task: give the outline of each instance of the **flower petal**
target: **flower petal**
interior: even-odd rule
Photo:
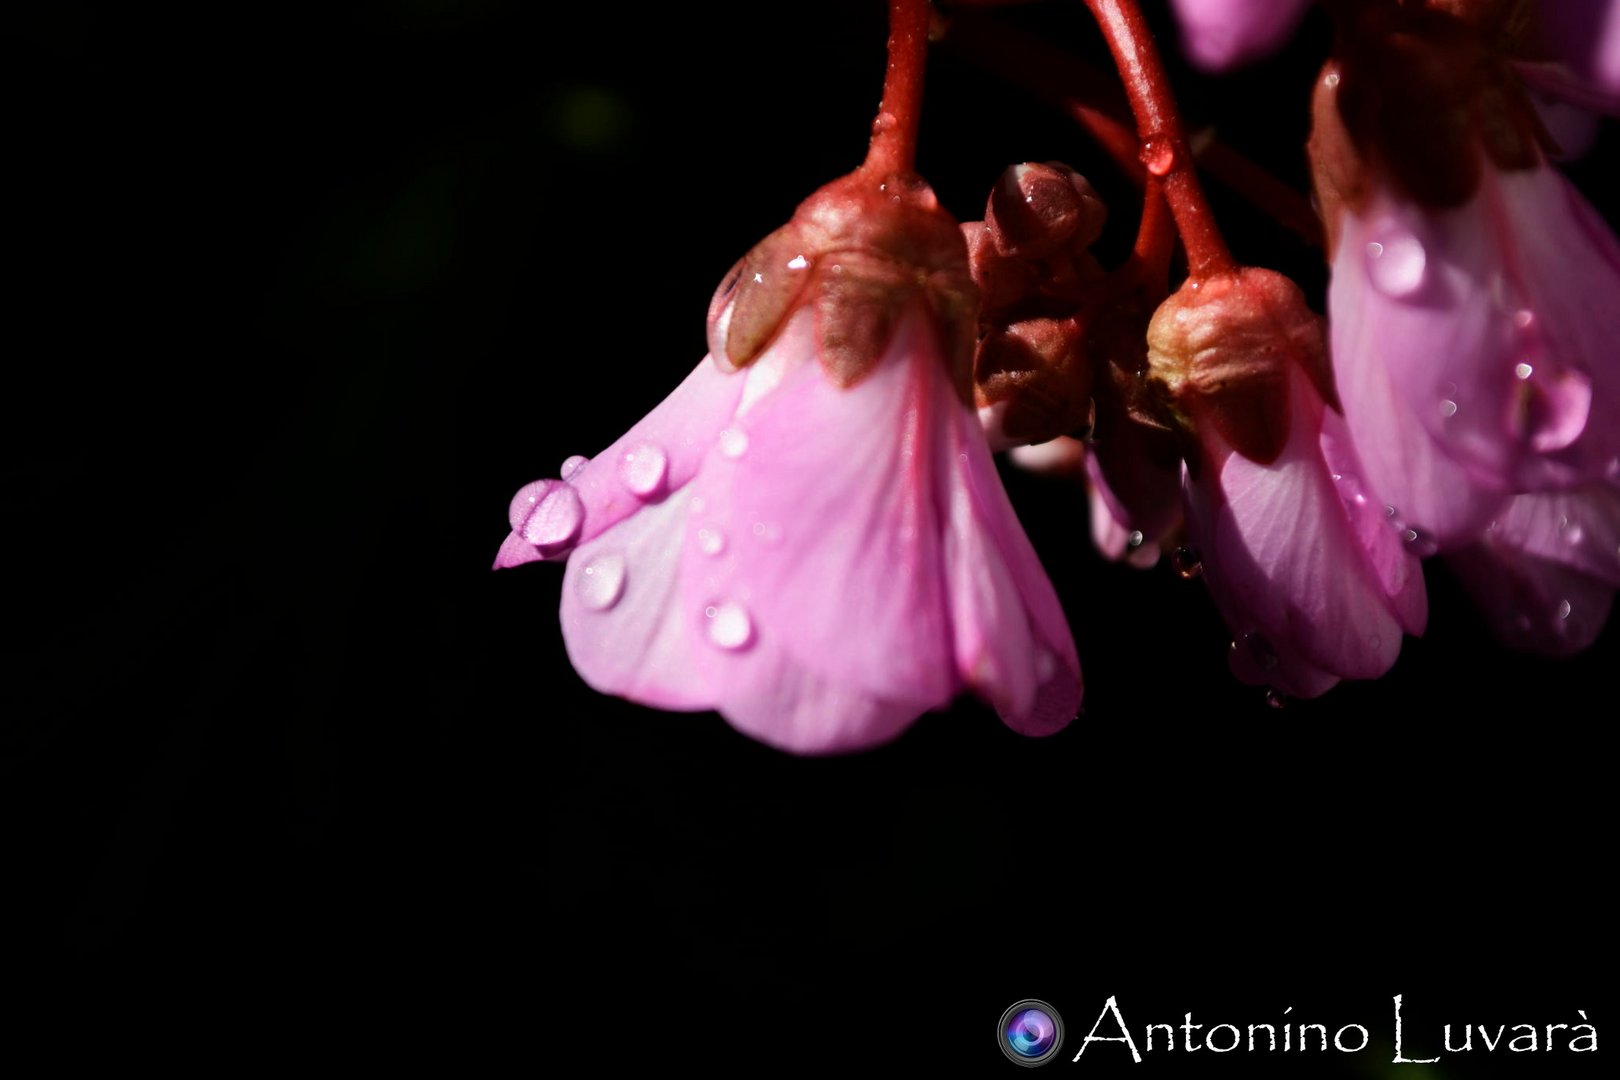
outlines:
[[[692,613],[679,602],[679,569],[691,494],[690,484],[656,504],[646,506],[577,548],[568,560],[562,588],[561,624],[570,661],[584,680],[596,690],[666,709],[700,709],[713,707],[716,701],[692,656]]]
[[[1275,50],[1292,34],[1308,5],[1308,0],[1172,0],[1172,6],[1181,25],[1183,49],[1194,63],[1208,71],[1219,71],[1265,55]]]
[[[1205,577],[1240,646],[1247,649],[1273,686],[1304,697],[1321,684],[1320,671],[1351,678],[1374,678],[1388,670],[1398,655],[1402,634],[1381,580],[1369,562],[1316,444],[1323,408],[1303,371],[1291,371],[1291,421],[1288,441],[1276,460],[1264,466],[1233,452],[1219,453],[1219,435],[1204,434],[1212,448],[1201,479],[1187,484],[1189,520],[1204,556]]]
[[[1469,366],[1484,352],[1488,361],[1506,360],[1485,338],[1478,313],[1484,290],[1473,287],[1468,274],[1444,263],[1443,251],[1415,210],[1400,212],[1386,197],[1363,216],[1345,212],[1329,290],[1329,324],[1336,383],[1347,426],[1362,461],[1366,493],[1395,508],[1394,514],[1433,542],[1448,548],[1469,543],[1508,499],[1504,462],[1498,461],[1497,475],[1468,466],[1439,446],[1430,427],[1448,412],[1449,392],[1474,394],[1475,375]],[[1470,414],[1491,411],[1489,402],[1467,401]],[[1407,260],[1405,268],[1384,263],[1391,258]],[[1430,408],[1434,417],[1419,417],[1419,408]],[[1408,297],[1422,294],[1425,303],[1408,302]],[[1428,268],[1431,248],[1438,269]]]

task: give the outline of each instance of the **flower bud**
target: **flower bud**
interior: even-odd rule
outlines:
[[[1084,177],[1060,163],[1024,163],[1007,167],[990,196],[985,213],[985,228],[1002,256],[1024,260],[1046,258],[1062,250],[1084,251],[1100,236],[1106,220],[1106,208],[1097,192]]]
[[[1213,424],[1232,447],[1249,459],[1262,464],[1275,460],[1289,433],[1288,397],[1289,364],[1300,364],[1325,400],[1334,401],[1320,318],[1308,309],[1297,286],[1285,276],[1265,269],[1247,268],[1187,283],[1157,308],[1147,334],[1150,379],[1163,391],[1177,420],[1194,434],[1203,423]]]

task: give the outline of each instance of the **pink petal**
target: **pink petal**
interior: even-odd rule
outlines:
[[[1414,555],[1421,554],[1415,534],[1408,534],[1386,511],[1383,503],[1363,490],[1361,461],[1343,418],[1332,409],[1323,409],[1320,445],[1324,463],[1329,471],[1348,522],[1358,538],[1364,556],[1404,630],[1415,636],[1423,634],[1427,620],[1427,596],[1421,568]]]
[[[1204,576],[1240,647],[1248,651],[1253,664],[1234,658],[1234,672],[1265,676],[1274,686],[1301,697],[1322,692],[1325,675],[1370,679],[1386,672],[1398,655],[1402,633],[1381,577],[1363,549],[1361,536],[1326,466],[1317,442],[1323,407],[1303,371],[1292,372],[1290,437],[1280,456],[1265,466],[1221,447],[1218,435],[1205,433],[1211,450],[1200,477],[1187,485],[1189,524],[1204,556]]]
[[[1468,273],[1445,263],[1445,249],[1419,212],[1380,196],[1363,216],[1345,212],[1329,290],[1329,330],[1337,386],[1346,424],[1362,459],[1364,493],[1395,509],[1391,512],[1431,542],[1449,548],[1470,542],[1508,498],[1504,461],[1497,461],[1498,475],[1466,466],[1437,442],[1433,427],[1468,410],[1490,412],[1490,404],[1468,399],[1476,394],[1473,367],[1483,353],[1488,362],[1507,362],[1485,333],[1479,309],[1483,294]],[[1459,242],[1470,251],[1478,245],[1465,236]],[[1457,403],[1457,412],[1448,418],[1446,401]],[[1444,394],[1461,394],[1469,390],[1461,402]]]
[[[1268,54],[1285,42],[1300,22],[1309,0],[1172,0],[1172,6],[1181,25],[1183,49],[1194,63],[1208,71],[1220,71]]]
[[[1009,501],[979,429],[946,389],[937,406],[955,419],[953,436],[945,447],[947,467],[939,469],[940,499],[949,509],[944,555],[951,600],[957,667],[966,683],[994,706],[1006,724],[1027,735],[1052,735],[1076,718],[1082,694],[1080,665],[1066,619],[1050,582]]]
[[[1530,557],[1557,563],[1613,587],[1620,587],[1620,492],[1604,484],[1595,484],[1579,490],[1517,496],[1486,532],[1486,542],[1495,548],[1517,550]]]
[[[568,655],[577,672],[594,689],[665,709],[711,709],[717,700],[693,659],[692,613],[680,603],[679,570],[691,496],[690,485],[624,519],[576,549],[569,558],[562,587],[561,622]]]

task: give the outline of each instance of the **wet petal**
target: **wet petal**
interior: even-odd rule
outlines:
[[[1183,50],[1199,66],[1210,71],[1222,70],[1263,56],[1275,50],[1294,32],[1308,4],[1308,0],[1172,0],[1172,6],[1181,25]]]

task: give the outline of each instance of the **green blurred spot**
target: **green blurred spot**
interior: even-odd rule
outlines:
[[[631,123],[630,107],[622,96],[606,88],[590,86],[575,86],[562,89],[545,103],[545,120],[548,133],[557,142],[568,148],[589,153],[605,153],[622,149],[628,141]]]

